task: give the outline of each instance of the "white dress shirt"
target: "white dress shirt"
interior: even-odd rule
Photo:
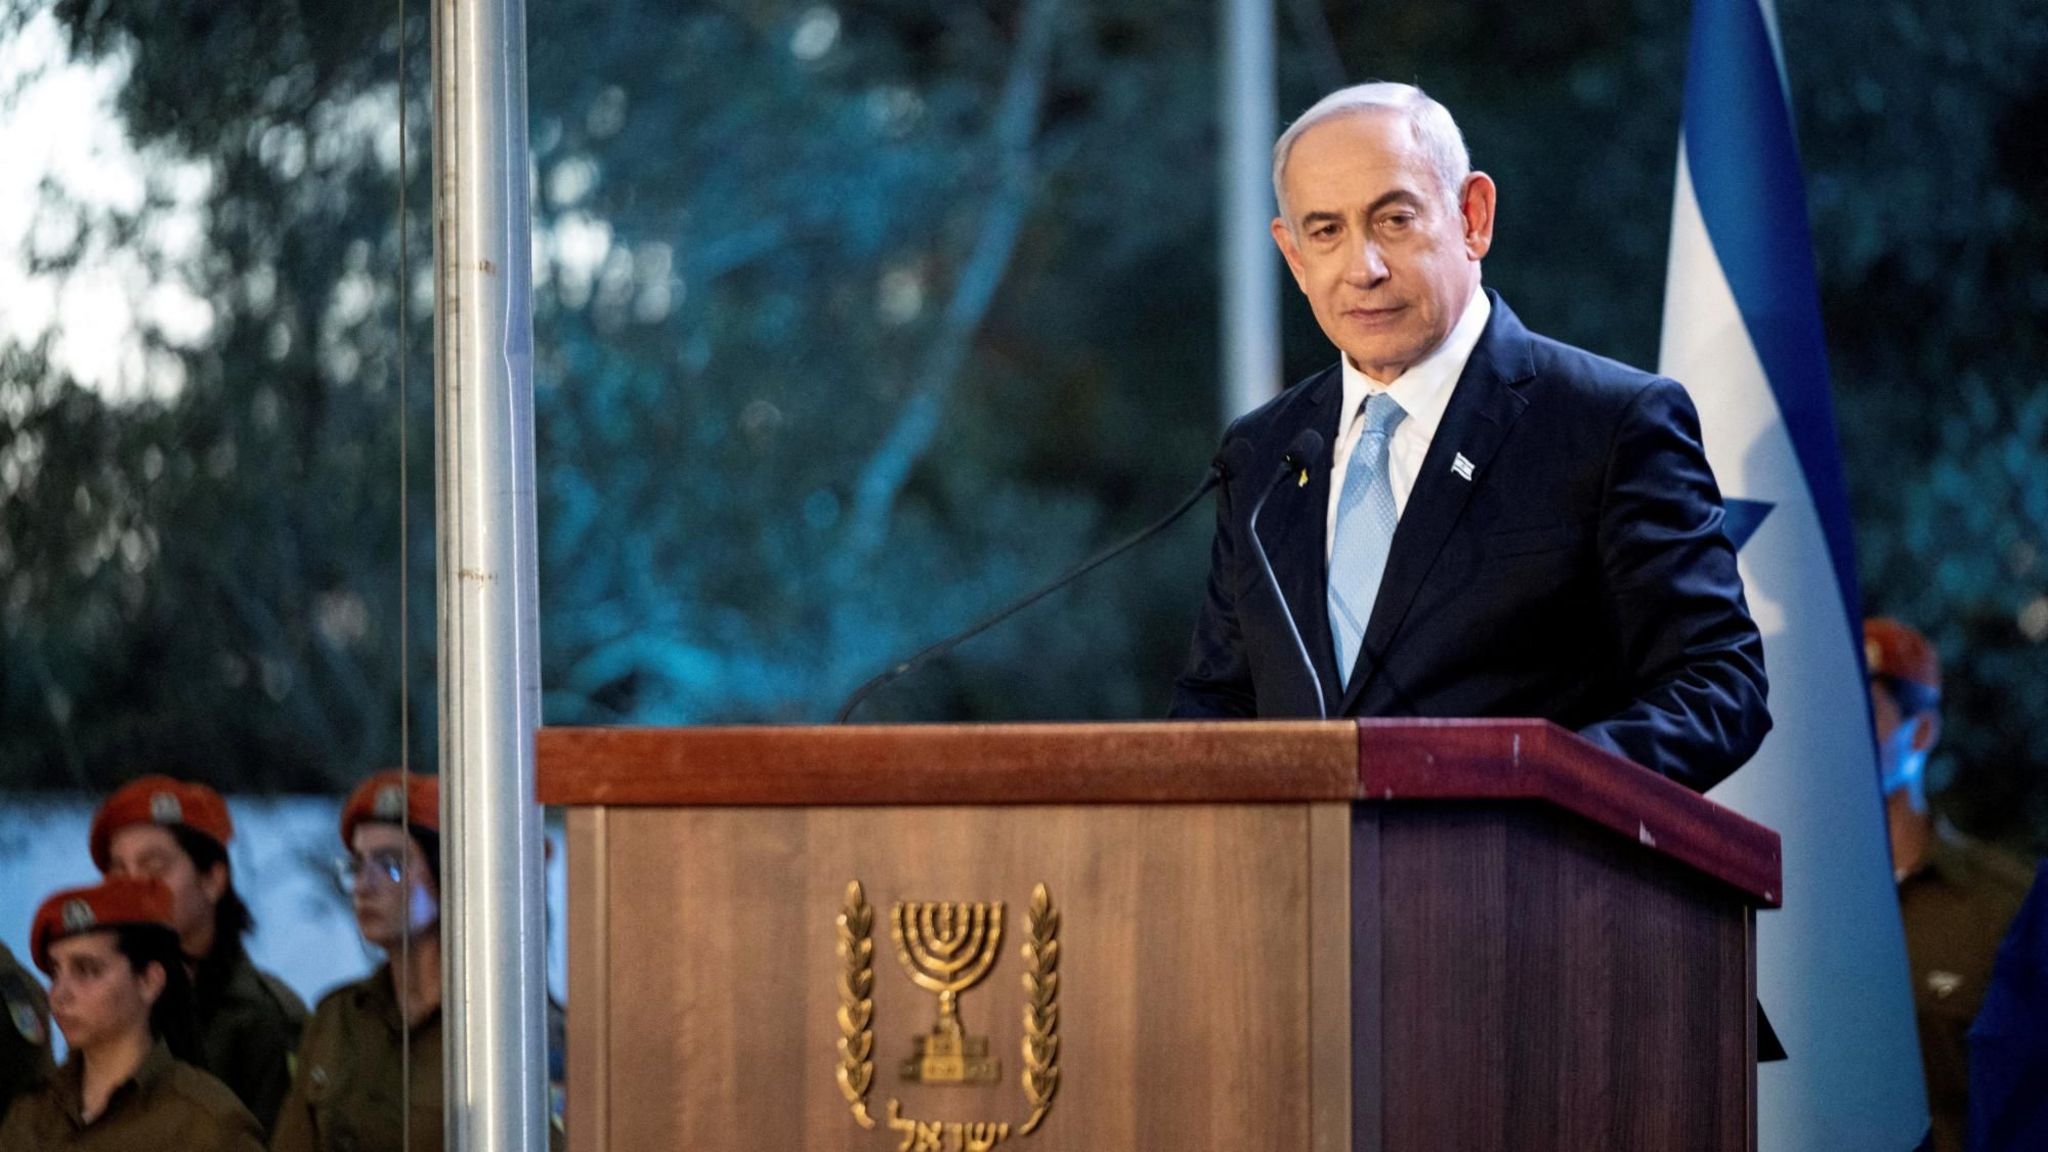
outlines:
[[[1331,483],[1326,522],[1325,548],[1326,562],[1333,546],[1339,504],[1351,455],[1364,433],[1363,406],[1369,393],[1387,391],[1407,416],[1395,427],[1389,446],[1390,481],[1397,517],[1403,512],[1455,386],[1490,317],[1491,307],[1483,288],[1477,288],[1453,329],[1439,346],[1388,384],[1374,381],[1352,363],[1348,355],[1339,355],[1342,369],[1342,417],[1332,457]]]

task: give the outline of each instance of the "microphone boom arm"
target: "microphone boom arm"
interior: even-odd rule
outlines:
[[[834,724],[845,724],[860,704],[877,690],[1004,621],[1160,532],[1175,522],[1226,478],[1226,467],[1214,463],[1197,488],[1169,513],[1127,538],[1089,558],[1055,579],[961,631],[935,642],[863,683],[843,703],[834,716]]]

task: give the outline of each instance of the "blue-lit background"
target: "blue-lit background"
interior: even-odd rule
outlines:
[[[1217,434],[1217,10],[1194,0],[887,1],[873,4],[532,3],[529,7],[544,701],[551,724],[818,721],[871,672],[1148,520],[1198,479]],[[150,769],[198,777],[234,793],[333,792],[400,756],[400,697],[411,694],[413,762],[433,767],[431,244],[426,7],[283,0],[261,6],[11,0],[0,49],[0,502],[0,787],[91,793]],[[2041,388],[2048,236],[2048,13],[2022,0],[1778,6],[1807,177],[1867,607],[1907,618],[1937,639],[1950,666],[1938,807],[1970,830],[2024,847],[2048,839],[2048,389]],[[1283,115],[1348,78],[1411,79],[1448,103],[1503,192],[1488,276],[1532,327],[1644,366],[1656,358],[1687,10],[1667,0],[1356,4],[1280,3]],[[1207,558],[1201,514],[1172,534],[874,699],[867,719],[1136,718],[1162,713]],[[400,38],[407,51],[410,281],[400,291],[397,211]],[[1286,380],[1332,357],[1288,286]],[[410,620],[399,618],[400,418],[410,444]],[[411,681],[399,679],[399,639],[410,629]]]

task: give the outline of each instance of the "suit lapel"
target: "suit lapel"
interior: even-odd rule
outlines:
[[[1357,661],[1337,713],[1349,715],[1384,662],[1374,655],[1388,652],[1426,576],[1463,513],[1475,488],[1493,479],[1487,465],[1528,402],[1513,386],[1534,374],[1528,333],[1496,294],[1489,292],[1492,314],[1453,391],[1396,528],[1385,569]],[[1470,466],[1453,471],[1461,456]]]
[[[1330,634],[1326,601],[1327,558],[1326,540],[1330,485],[1330,446],[1336,441],[1342,396],[1341,373],[1334,367],[1309,389],[1305,398],[1312,407],[1311,424],[1325,437],[1324,457],[1309,468],[1307,485],[1283,479],[1260,516],[1259,536],[1266,549],[1288,610],[1292,615],[1323,687],[1325,712],[1333,716],[1337,689],[1335,648]]]

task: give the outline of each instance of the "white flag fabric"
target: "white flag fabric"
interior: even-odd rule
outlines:
[[[1864,677],[1851,531],[1831,404],[1806,203],[1774,30],[1760,0],[1695,0],[1685,91],[1659,370],[1687,385],[1700,411],[1706,450],[1729,504],[1727,529],[1738,550],[1750,607],[1763,633],[1774,729],[1751,762],[1709,794],[1714,799],[1778,831],[1783,838],[1784,907],[1758,917],[1759,997],[1790,1058],[1760,1067],[1759,1145],[1763,1152],[1909,1152],[1925,1140],[1929,1123]]]

